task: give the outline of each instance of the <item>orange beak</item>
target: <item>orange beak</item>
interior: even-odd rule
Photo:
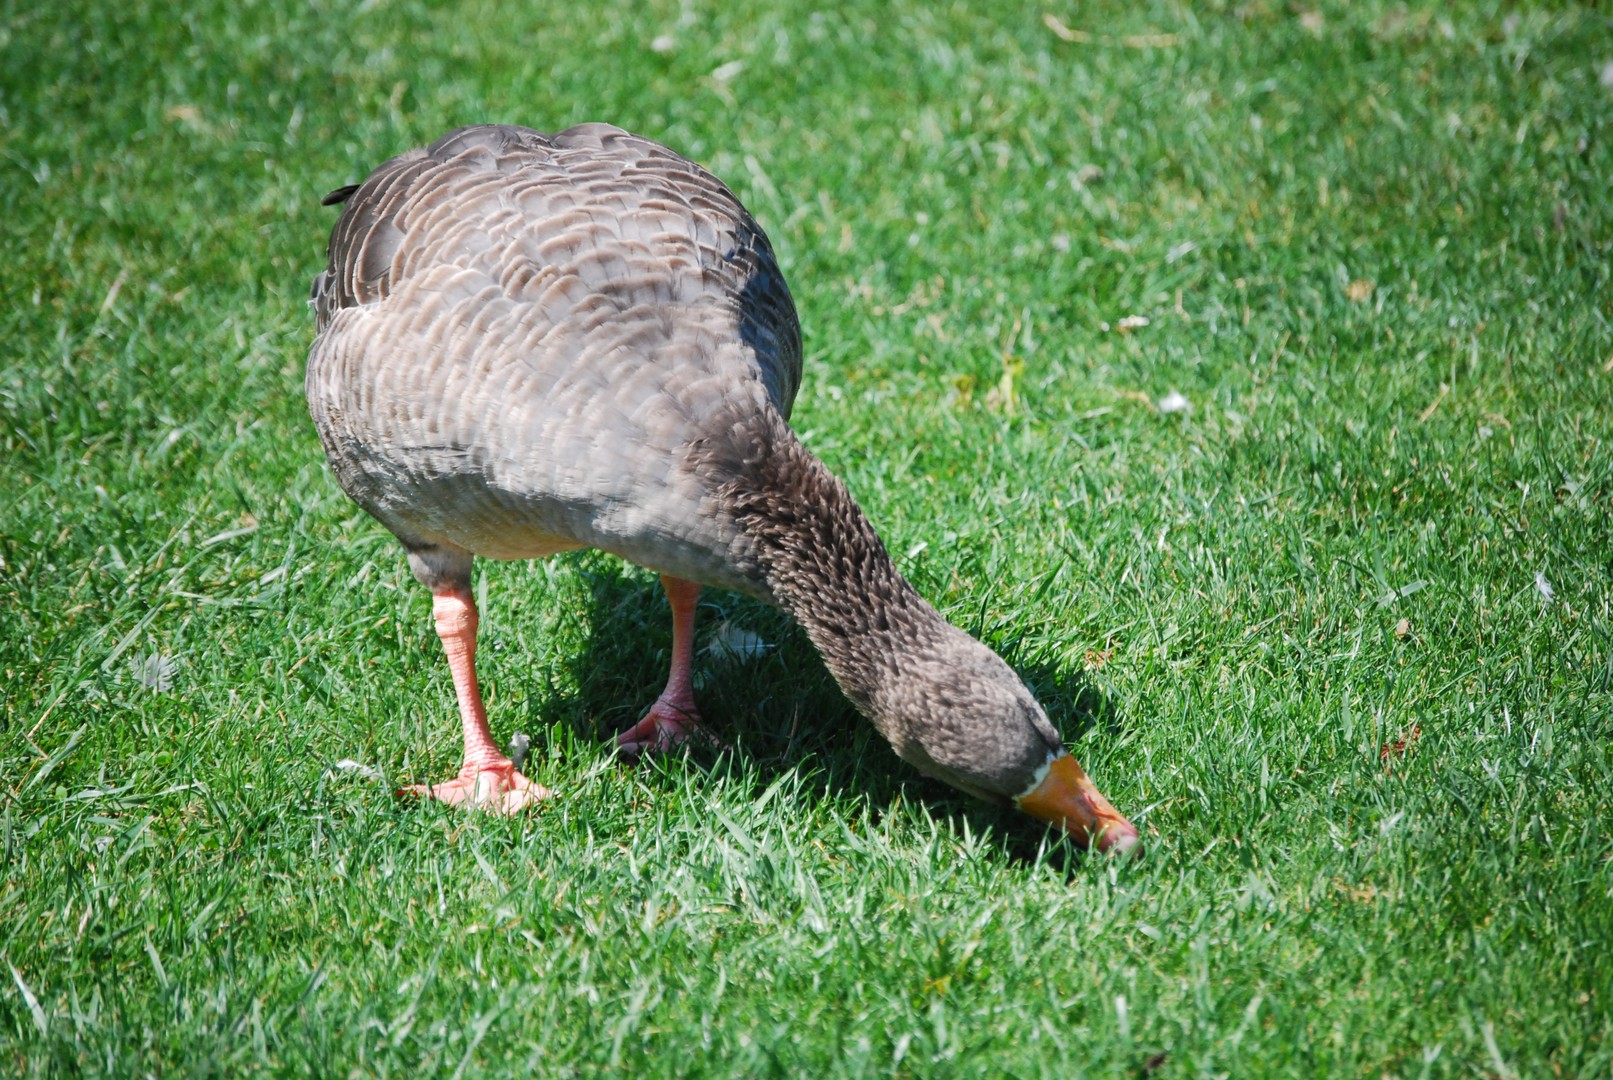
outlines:
[[[1082,847],[1096,846],[1099,851],[1127,854],[1134,852],[1141,844],[1138,831],[1100,792],[1072,756],[1065,752],[1052,761],[1045,776],[1035,788],[1015,800],[1018,807],[1029,815],[1061,827]]]

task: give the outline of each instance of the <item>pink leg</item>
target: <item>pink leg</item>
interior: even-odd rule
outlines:
[[[695,621],[700,585],[662,574],[661,581],[673,613],[673,637],[670,673],[665,689],[644,718],[617,738],[617,748],[626,756],[637,756],[647,752],[665,752],[683,743],[692,735],[703,735],[693,693],[692,674]]]
[[[491,735],[475,672],[474,661],[478,617],[472,594],[466,584],[444,583],[433,587],[435,627],[444,647],[452,675],[462,721],[464,738],[464,763],[457,778],[441,784],[412,786],[405,791],[451,804],[462,804],[508,814],[520,811],[551,795],[549,791],[518,772],[511,761],[499,750]]]

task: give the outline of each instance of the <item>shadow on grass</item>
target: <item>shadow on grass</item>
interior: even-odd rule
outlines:
[[[862,799],[881,818],[905,803],[923,803],[937,819],[951,819],[996,848],[1006,861],[1034,863],[1050,845],[1068,845],[1036,822],[1011,809],[984,804],[915,772],[899,758],[841,694],[802,630],[782,612],[759,602],[719,590],[704,590],[701,599],[696,657],[697,697],[706,728],[733,748],[731,764],[715,746],[690,745],[684,752],[691,764],[714,775],[753,774],[758,793],[780,776],[810,762],[802,789],[827,800]],[[535,695],[521,726],[530,733],[563,731],[583,744],[604,746],[641,717],[663,687],[670,655],[670,611],[658,583],[612,557],[593,554],[572,563],[589,588],[583,649],[560,660],[581,692],[574,697]],[[1097,726],[1117,737],[1126,726],[1111,701],[1086,673],[1035,661],[1014,665],[1069,745]],[[741,658],[712,647],[713,631],[725,621],[758,635],[772,647],[760,656]]]

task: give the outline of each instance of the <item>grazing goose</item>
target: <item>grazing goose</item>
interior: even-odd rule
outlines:
[[[728,188],[704,169],[656,143],[605,124],[586,124],[552,135],[513,126],[466,127],[380,165],[363,183],[333,192],[324,202],[345,204],[311,294],[318,327],[307,370],[307,398],[331,466],[345,493],[400,538],[416,577],[432,591],[435,626],[448,658],[464,729],[464,763],[456,779],[410,789],[423,796],[513,813],[550,794],[516,769],[491,736],[474,669],[477,614],[470,585],[473,556],[516,560],[593,546],[659,572],[673,615],[669,682],[646,716],[616,741],[626,754],[671,748],[699,729],[691,678],[696,600],[702,584],[733,590],[780,606],[801,623],[839,685],[906,762],[962,790],[1062,826],[1078,843],[1131,851],[1138,832],[1092,785],[1021,680],[995,653],[946,621],[902,577],[848,490],[799,441],[786,423],[801,377],[800,333],[793,303],[766,236]]]

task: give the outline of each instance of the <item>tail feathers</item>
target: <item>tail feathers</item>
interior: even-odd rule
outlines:
[[[346,202],[359,188],[361,184],[351,184],[336,189],[324,196],[321,201],[322,206],[338,205]]]

